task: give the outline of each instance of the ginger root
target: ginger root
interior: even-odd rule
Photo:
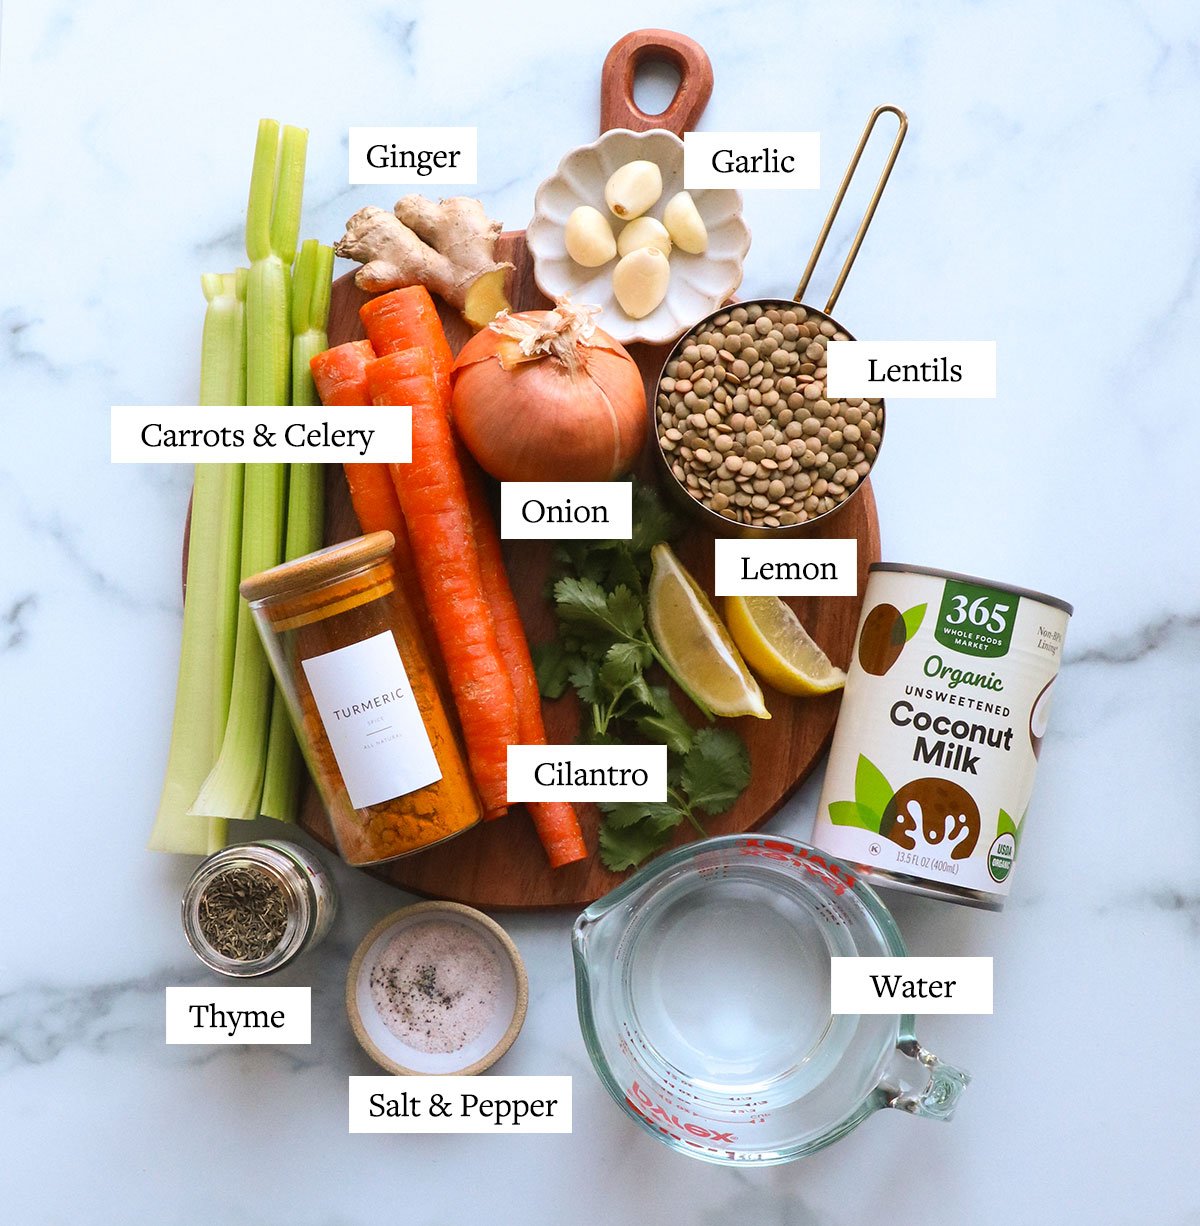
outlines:
[[[454,307],[476,328],[484,326],[501,310],[509,308],[504,291],[505,274],[513,264],[494,260],[495,245],[502,225],[488,218],[480,201],[470,197],[456,197],[435,202],[419,195],[408,195],[397,202],[392,214],[373,206],[363,207],[348,220],[344,236],[335,246],[335,254],[363,263],[355,278],[357,286],[373,294],[420,283]]]

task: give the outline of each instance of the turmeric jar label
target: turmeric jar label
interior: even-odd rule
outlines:
[[[361,641],[302,661],[303,669],[352,806],[359,810],[421,789],[441,779],[442,775],[392,632],[385,631]]]
[[[872,569],[812,839],[819,848],[860,865],[865,876],[881,883],[993,909],[1002,908],[1019,851],[1071,607],[1051,597],[942,572],[877,563]]]

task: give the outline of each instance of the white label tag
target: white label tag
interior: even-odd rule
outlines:
[[[659,802],[667,800],[667,749],[665,745],[509,745],[507,760],[507,799],[514,804],[556,800],[585,802],[642,800]]]
[[[949,399],[992,398],[996,397],[996,343],[992,341],[830,341],[827,346],[827,393],[832,397]]]
[[[272,463],[295,462],[320,463],[411,463],[412,416],[410,407],[337,408],[332,414],[320,406],[297,408],[226,406],[112,406],[110,420],[110,460],[114,463]]]
[[[714,542],[714,591],[716,595],[795,595],[856,596],[858,586],[857,539],[849,538],[771,541],[718,538]]]
[[[348,178],[349,184],[473,184],[477,182],[477,129],[473,127],[372,127],[350,127],[348,143],[349,149]]]
[[[502,539],[597,539],[606,540],[629,539],[632,534],[632,484],[625,481],[602,481],[598,482],[502,482],[500,488],[501,532]]]
[[[311,988],[306,987],[167,987],[165,991],[165,1040],[167,1044],[309,1044],[311,1040]]]
[[[832,957],[831,962],[831,1013],[836,1014],[991,1014],[993,1010],[993,959],[989,957]]]
[[[301,661],[352,805],[358,810],[417,790],[441,779],[441,773],[392,633],[385,631],[366,640]]]
[[[820,134],[816,132],[705,132],[684,133],[684,182],[687,190],[718,188],[757,189],[814,189],[820,187]]]
[[[572,1129],[572,1078],[568,1076],[482,1076],[425,1076],[419,1077],[349,1076],[349,1133],[479,1133],[508,1136],[514,1133],[570,1133]]]

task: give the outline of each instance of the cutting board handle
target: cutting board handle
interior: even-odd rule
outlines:
[[[666,129],[680,136],[693,128],[703,112],[713,90],[713,70],[708,56],[699,44],[685,35],[662,29],[643,29],[626,35],[612,47],[603,65],[601,81],[600,133],[616,128],[638,131]],[[641,65],[654,60],[669,63],[680,73],[680,80],[675,96],[661,113],[649,116],[636,105],[633,92],[636,73]]]

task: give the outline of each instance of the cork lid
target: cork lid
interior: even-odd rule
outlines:
[[[368,569],[382,562],[390,562],[395,543],[392,532],[379,531],[333,545],[245,578],[240,584],[241,595],[253,603],[298,597]]]

